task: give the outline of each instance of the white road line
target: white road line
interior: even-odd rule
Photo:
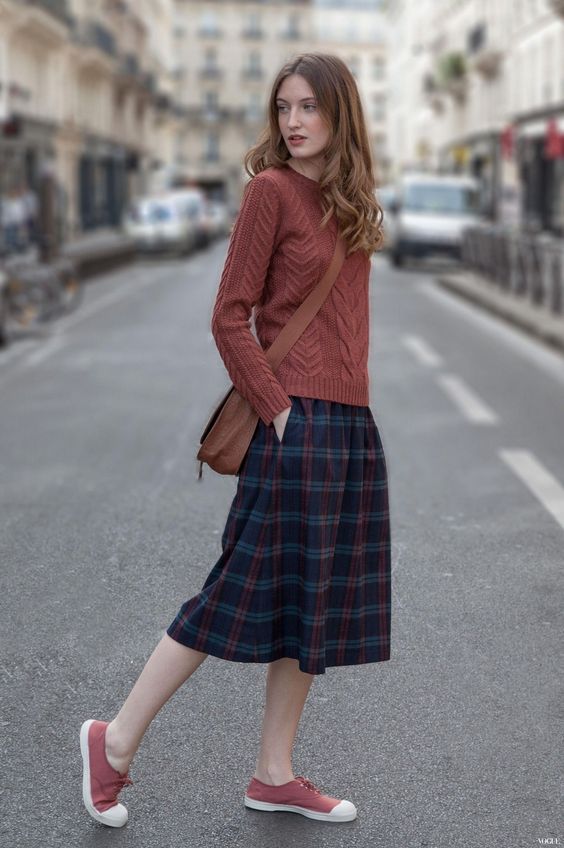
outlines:
[[[25,359],[24,366],[27,367],[34,367],[40,364],[62,348],[67,341],[58,333],[48,338],[50,339],[40,347],[29,354]]]
[[[551,375],[564,385],[564,358],[561,353],[548,348],[545,343],[529,335],[523,330],[486,311],[481,307],[464,300],[458,295],[440,287],[436,282],[426,281],[417,286],[416,291],[424,294],[441,306],[454,312],[480,329],[486,332],[512,349],[519,356]]]
[[[86,305],[76,313],[59,320],[52,338],[39,349],[35,350],[31,354],[24,358],[22,363],[23,367],[33,367],[42,363],[60,350],[68,340],[62,337],[63,332],[89,318],[109,306],[113,306],[125,299],[130,295],[142,290],[148,286],[161,280],[162,276],[152,275],[144,279],[137,279],[109,292],[99,298],[95,302]]]
[[[474,423],[487,424],[494,424],[498,423],[498,417],[495,412],[484,403],[467,385],[462,379],[454,375],[439,375],[437,379],[439,383],[452,400],[459,408],[462,413],[466,418]]]
[[[412,352],[415,357],[421,364],[432,367],[438,367],[443,364],[443,360],[423,338],[413,335],[402,335],[402,342],[406,348]]]
[[[36,338],[21,341],[16,341],[13,346],[0,353],[0,367],[3,367],[13,360],[21,357],[31,349],[34,349],[44,341]]]
[[[159,284],[168,277],[172,277],[172,268],[168,265],[154,268],[149,266],[131,267],[127,273],[135,273],[135,279],[122,284],[118,283],[119,288],[112,288],[92,301],[82,305],[71,315],[57,319],[48,341],[43,338],[36,338],[18,342],[14,347],[0,353],[0,368],[15,360],[13,370],[2,376],[3,384],[21,368],[34,367],[45,361],[64,346],[65,342],[62,337],[63,332],[81,323],[109,306],[113,306],[133,294],[144,289],[154,283]],[[182,272],[187,277],[193,272],[200,273],[205,269],[206,265],[196,265],[194,269],[190,264],[181,264]],[[108,288],[114,284],[113,280],[100,283]]]
[[[102,296],[92,303],[86,305],[70,316],[64,318],[59,321],[60,328],[64,330],[74,326],[89,318],[108,306],[113,305],[128,297],[132,293],[143,288],[147,285],[155,281],[155,277],[148,276],[148,278],[139,280],[137,279],[123,285],[118,289],[113,290]]]
[[[564,529],[564,489],[557,479],[539,462],[531,452],[523,450],[499,449],[499,455],[538,499],[547,511],[551,513],[560,526]]]

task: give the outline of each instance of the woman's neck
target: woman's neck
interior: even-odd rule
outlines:
[[[304,162],[291,157],[291,158],[287,160],[287,164],[303,176],[318,182],[319,180],[321,170],[318,164],[308,160],[307,167],[304,167]]]

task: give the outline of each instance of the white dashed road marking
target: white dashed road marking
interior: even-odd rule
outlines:
[[[49,358],[52,354],[58,351],[64,346],[65,340],[58,334],[54,334],[41,346],[26,356],[25,361],[25,367],[33,367],[39,365],[45,360]]]
[[[420,337],[413,335],[403,335],[402,340],[405,347],[410,350],[421,364],[432,367],[438,367],[443,364],[443,360],[432,348],[425,340]]]
[[[551,513],[560,526],[564,529],[564,488],[554,476],[539,462],[531,452],[523,450],[500,449],[499,455],[538,499],[547,511]]]
[[[461,378],[453,375],[441,375],[437,378],[439,383],[451,399],[458,407],[462,413],[466,418],[474,423],[485,424],[497,424],[499,419],[495,412],[484,403],[467,385]]]

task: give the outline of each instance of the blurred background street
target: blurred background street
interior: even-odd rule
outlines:
[[[561,608],[564,548],[564,4],[558,0],[390,0],[239,2],[235,0],[0,0],[0,693],[0,840],[18,848],[98,845],[111,835],[127,846],[322,846],[450,848],[560,844],[561,831],[562,647]],[[123,792],[131,817],[124,831],[108,833],[81,808],[78,730],[84,718],[113,716],[181,602],[196,592],[220,552],[220,537],[237,482],[207,469],[199,482],[195,454],[206,418],[229,384],[208,323],[246,176],[241,161],[264,125],[266,96],[277,69],[290,56],[309,50],[337,53],[354,72],[363,99],[376,166],[387,244],[373,259],[371,281],[370,403],[385,448],[390,480],[393,552],[392,663],[330,670],[314,682],[298,729],[294,770],[355,801],[359,818],[341,829],[282,813],[268,816],[243,808],[242,796],[255,762],[263,703],[265,667],[208,659],[154,721],[131,768],[135,787]]]

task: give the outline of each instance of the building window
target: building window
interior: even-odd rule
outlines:
[[[259,51],[251,51],[249,55],[249,69],[252,71],[261,71],[261,57]]]
[[[215,68],[217,65],[217,52],[215,48],[207,48],[205,52],[205,68]]]
[[[205,160],[214,162],[219,160],[219,135],[215,132],[208,132],[206,136],[206,144],[204,156]]]
[[[260,52],[256,50],[251,50],[248,55],[245,68],[243,70],[243,77],[249,79],[261,79],[263,75],[263,71]]]
[[[382,94],[374,94],[372,97],[372,120],[376,122],[380,122],[384,121],[386,116],[385,101],[385,96]]]
[[[213,90],[205,91],[203,95],[203,101],[204,109],[208,112],[216,112],[218,109],[218,92]]]
[[[249,94],[248,111],[248,118],[252,120],[257,120],[261,118],[263,113],[263,104],[262,95],[257,92],[253,92]]]
[[[283,38],[292,39],[300,39],[300,19],[299,15],[295,13],[291,13],[288,17],[285,29],[282,30],[281,34]]]
[[[260,38],[263,34],[260,15],[254,11],[247,14],[244,27],[242,33],[243,37],[252,38]]]
[[[386,138],[383,136],[376,136],[374,139],[374,150],[375,154],[378,159],[382,160],[386,158]]]
[[[201,15],[200,22],[199,35],[203,37],[216,37],[220,35],[220,29],[217,17],[217,13],[213,10],[204,10]]]
[[[385,69],[385,63],[382,57],[378,56],[373,58],[372,63],[372,76],[373,80],[380,81],[384,79]]]

